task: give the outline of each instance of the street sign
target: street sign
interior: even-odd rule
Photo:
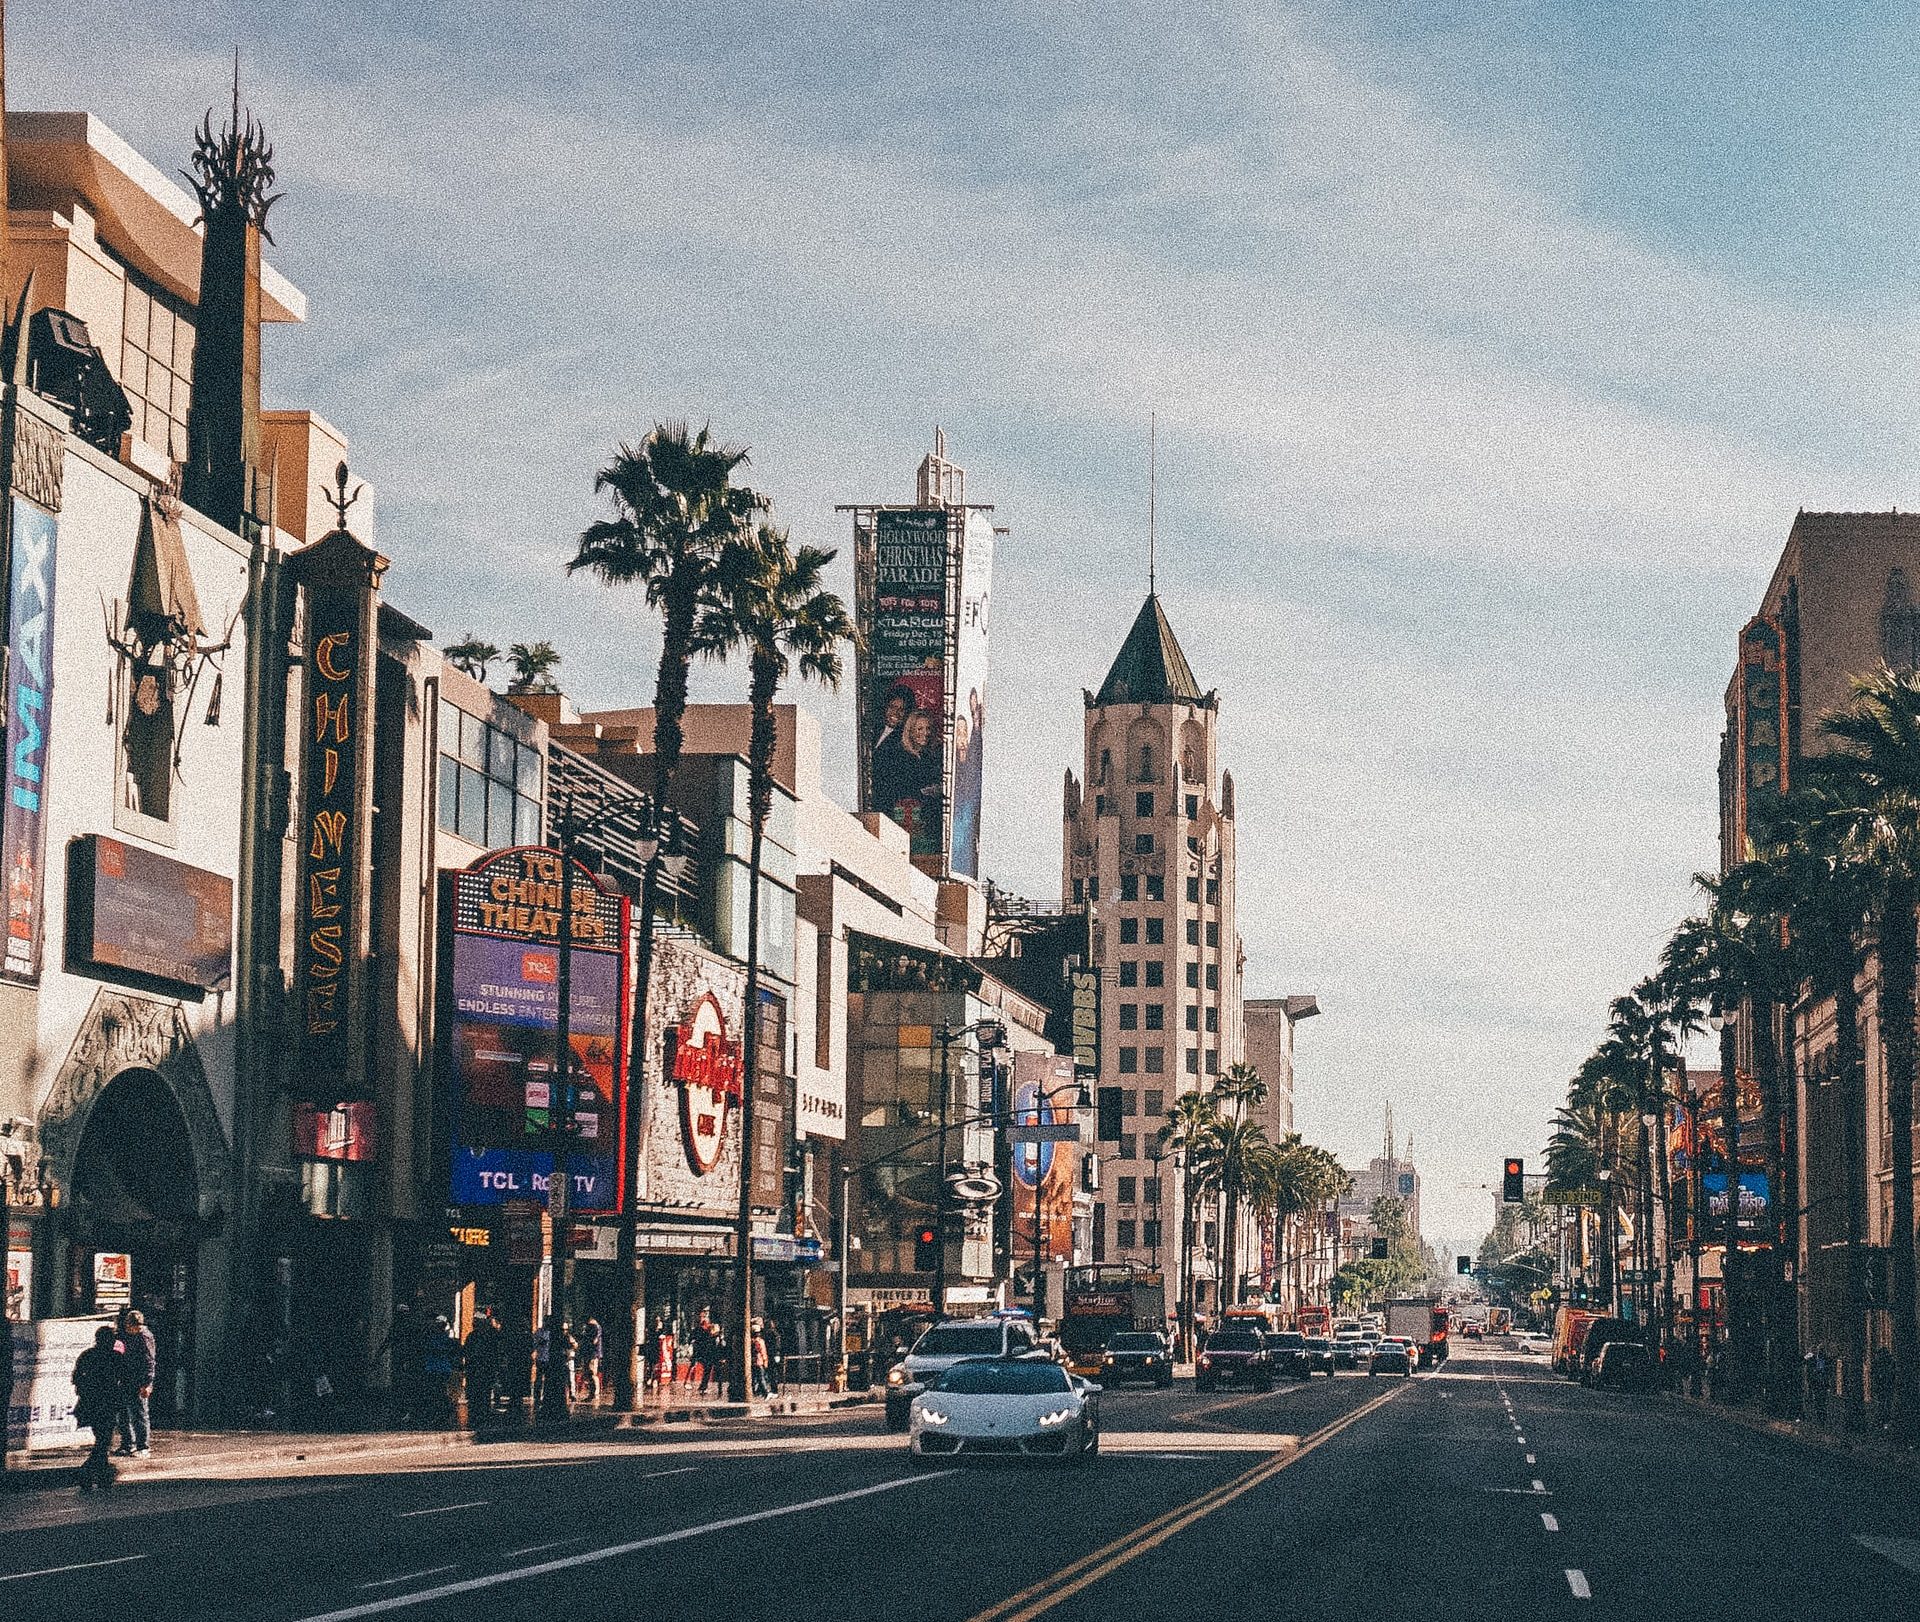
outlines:
[[[1078,1143],[1081,1136],[1077,1122],[1053,1122],[1012,1126],[1006,1129],[1006,1136],[1009,1144]]]

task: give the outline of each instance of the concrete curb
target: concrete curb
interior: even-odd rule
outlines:
[[[1907,1475],[1920,1474],[1920,1451],[1872,1437],[1853,1437],[1797,1422],[1785,1420],[1675,1392],[1660,1393],[1668,1400],[1703,1414],[1711,1415],[1760,1435],[1767,1435],[1824,1453],[1836,1459]]]

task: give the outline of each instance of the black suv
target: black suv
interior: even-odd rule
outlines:
[[[1266,1391],[1273,1390],[1274,1371],[1264,1334],[1254,1329],[1222,1328],[1209,1337],[1197,1360],[1195,1379],[1197,1391],[1210,1391],[1222,1385],[1235,1385]]]
[[[1279,1331],[1265,1335],[1267,1348],[1276,1375],[1284,1374],[1303,1379],[1311,1378],[1313,1366],[1307,1338],[1303,1333],[1292,1331]]]
[[[1129,1380],[1143,1380],[1161,1388],[1170,1387],[1173,1381],[1173,1354],[1166,1337],[1156,1332],[1124,1332],[1113,1335],[1102,1357],[1101,1382],[1106,1385],[1118,1386]]]

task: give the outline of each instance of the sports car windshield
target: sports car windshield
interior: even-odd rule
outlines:
[[[1071,1390],[1068,1374],[1057,1365],[1039,1362],[987,1363],[961,1363],[943,1374],[937,1383],[937,1389],[946,1393],[969,1395],[1042,1395]]]
[[[1149,1334],[1121,1334],[1113,1337],[1109,1348],[1115,1351],[1161,1351],[1162,1347],[1157,1337]]]
[[[1002,1348],[1002,1331],[997,1326],[935,1328],[928,1331],[913,1349],[914,1355],[929,1356],[988,1356],[998,1354]]]

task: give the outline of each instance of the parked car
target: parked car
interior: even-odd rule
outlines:
[[[1649,1349],[1642,1343],[1624,1340],[1610,1340],[1601,1348],[1588,1383],[1595,1388],[1607,1388],[1631,1391],[1653,1390],[1658,1380],[1658,1364]]]
[[[1036,1352],[1032,1326],[1016,1319],[945,1320],[930,1327],[888,1375],[885,1408],[887,1429],[897,1431],[907,1429],[912,1401],[937,1377],[964,1359],[1022,1357]]]
[[[1589,1326],[1581,1346],[1574,1374],[1581,1384],[1590,1386],[1594,1369],[1605,1346],[1618,1341],[1640,1341],[1642,1337],[1640,1327],[1629,1320],[1616,1317],[1596,1318]]]
[[[943,1456],[1015,1456],[1087,1461],[1099,1451],[1099,1385],[1073,1375],[1059,1365],[1036,1356],[1011,1359],[967,1360],[948,1368],[911,1402],[910,1449],[916,1459]]]
[[[1161,1388],[1170,1387],[1173,1381],[1174,1358],[1172,1348],[1166,1336],[1152,1331],[1118,1333],[1112,1337],[1103,1355],[1101,1380],[1103,1384],[1116,1387],[1130,1380],[1142,1380]]]
[[[1411,1378],[1415,1364],[1415,1357],[1410,1348],[1403,1342],[1383,1339],[1373,1350],[1368,1361],[1369,1377],[1384,1374],[1397,1374]]]
[[[1264,1391],[1273,1390],[1274,1368],[1266,1346],[1266,1337],[1257,1330],[1234,1328],[1217,1330],[1208,1339],[1196,1362],[1195,1382],[1197,1391],[1210,1391],[1222,1385],[1249,1387]]]
[[[1306,1336],[1296,1331],[1278,1331],[1265,1336],[1267,1348],[1275,1375],[1289,1375],[1302,1379],[1311,1378],[1312,1366]]]
[[[1307,1336],[1307,1351],[1309,1359],[1309,1374],[1323,1372],[1331,1378],[1336,1374],[1333,1339],[1322,1336]]]

